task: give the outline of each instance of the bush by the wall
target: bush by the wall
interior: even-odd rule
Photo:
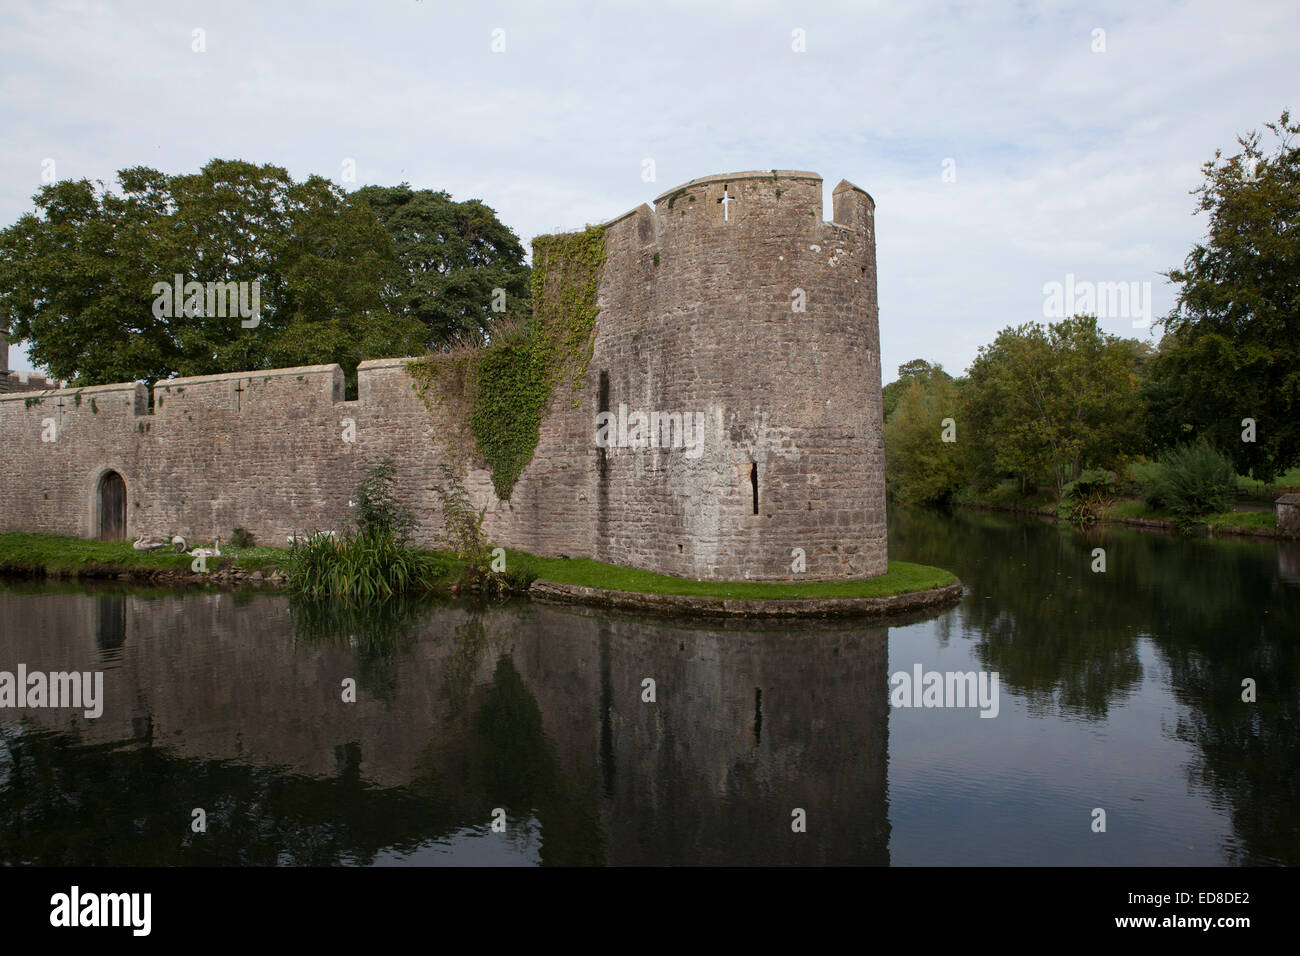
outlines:
[[[1231,461],[1202,438],[1192,443],[1169,450],[1161,455],[1155,468],[1145,469],[1140,479],[1147,504],[1154,508],[1166,508],[1181,521],[1188,521],[1229,509],[1236,482],[1235,470]]]
[[[355,487],[350,504],[355,508],[355,520],[359,533],[363,535],[390,533],[400,542],[406,542],[414,526],[414,515],[399,500],[396,493],[395,467],[390,460],[386,460],[368,471],[364,479]]]
[[[493,571],[490,545],[483,527],[485,509],[475,509],[460,478],[450,466],[444,465],[442,472],[442,481],[436,490],[443,513],[444,527],[443,539],[446,546],[463,565],[464,569],[459,584],[460,588],[490,599],[503,598],[512,585],[503,575]]]
[[[449,443],[456,452],[472,435],[473,449],[490,470],[497,497],[508,501],[518,478],[531,459],[539,440],[540,422],[553,395],[566,385],[561,398],[575,405],[580,402],[593,345],[600,274],[606,257],[604,227],[596,226],[577,233],[538,237],[533,243],[534,263],[531,275],[531,317],[502,324],[485,348],[436,354],[406,364],[414,388],[432,412],[436,404],[452,421]]]

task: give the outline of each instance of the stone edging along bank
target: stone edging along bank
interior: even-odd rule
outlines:
[[[761,618],[882,617],[925,609],[957,604],[963,591],[961,582],[938,588],[881,597],[770,599],[731,599],[713,596],[669,595],[609,590],[537,580],[529,588],[528,597],[543,603],[558,604],[577,604],[654,613],[708,617]]]
[[[109,566],[91,562],[75,569],[54,569],[38,566],[9,565],[0,570],[0,578],[20,578],[62,580],[116,581],[143,586],[183,588],[193,586],[214,586],[220,588],[248,587],[276,589],[284,586],[288,578],[280,571],[249,570],[231,565],[221,565],[206,573],[200,574],[181,567],[171,568]]]

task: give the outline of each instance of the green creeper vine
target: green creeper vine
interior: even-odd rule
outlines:
[[[472,434],[474,448],[490,468],[497,497],[508,500],[518,478],[531,459],[539,439],[541,419],[557,386],[566,383],[573,392],[582,392],[592,352],[600,272],[605,260],[604,227],[588,227],[584,232],[538,237],[533,244],[534,259],[531,280],[532,316],[525,325],[513,330],[502,330],[486,348],[434,355],[406,365],[414,386],[432,412],[435,402],[459,425],[455,434],[443,437],[454,455],[465,452]]]

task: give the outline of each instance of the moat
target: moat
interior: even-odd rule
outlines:
[[[950,568],[967,586],[961,605],[906,624],[767,626],[676,625],[519,601],[486,610],[440,600],[353,621],[278,594],[149,592],[57,585],[0,584],[0,670],[103,672],[103,715],[88,720],[79,709],[0,709],[0,864],[1052,864],[1300,864],[1300,542],[1182,538],[1109,528],[1085,535],[1030,518],[960,513],[951,516],[892,508],[889,519],[890,558]],[[889,675],[919,666],[927,672],[997,672],[1000,700],[994,720],[971,708],[890,708]],[[1093,832],[1094,808],[1106,810],[1106,833]],[[1255,681],[1257,701],[1242,702],[1242,680]],[[1096,547],[1106,549],[1106,572],[1092,572]],[[207,832],[193,832],[193,810],[204,810]],[[505,810],[505,833],[492,830],[495,809]],[[346,680],[356,681],[356,703],[343,702]],[[803,810],[806,832],[791,829],[794,811]]]

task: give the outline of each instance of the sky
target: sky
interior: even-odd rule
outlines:
[[[903,362],[922,357],[958,374],[1006,326],[1056,318],[1049,284],[1138,283],[1130,307],[1098,305],[1102,327],[1115,334],[1147,339],[1149,322],[1172,308],[1175,290],[1161,274],[1180,264],[1207,227],[1192,195],[1216,149],[1233,154],[1238,137],[1300,106],[1300,6],[1294,0],[1076,3],[756,2],[453,3],[448,0],[358,0],[354,2],[5,2],[0,7],[0,228],[29,210],[44,177],[114,181],[117,169],[143,164],[170,173],[194,172],[214,157],[283,165],[297,180],[319,173],[347,188],[404,182],[486,202],[521,238],[606,221],[688,180],[717,173],[772,168],[816,171],[823,177],[828,219],[830,190],[844,178],[873,194],[876,216],[882,366],[886,383]],[[21,345],[13,347],[11,367],[31,369]]]

